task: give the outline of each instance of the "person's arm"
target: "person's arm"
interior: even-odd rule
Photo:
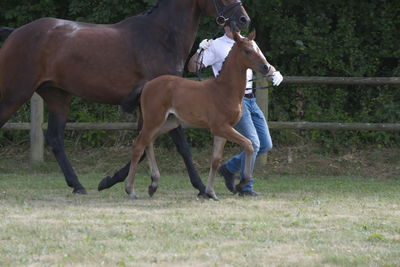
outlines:
[[[200,55],[202,50],[206,50],[210,47],[212,40],[210,40],[204,39],[199,45],[199,47],[195,54],[191,57],[188,63],[188,68],[189,72],[196,72],[197,70],[205,67],[203,63],[201,61],[202,59]]]

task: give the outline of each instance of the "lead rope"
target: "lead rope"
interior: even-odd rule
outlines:
[[[201,68],[203,57],[204,49],[201,49],[198,56],[196,63],[196,72],[197,78],[199,81],[203,80],[202,76],[201,75]],[[218,27],[213,36],[212,39],[208,39],[211,40],[213,40],[220,34],[222,27]]]

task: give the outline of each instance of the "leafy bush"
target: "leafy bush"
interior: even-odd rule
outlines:
[[[398,30],[400,26],[398,15],[400,11],[400,1],[367,1],[357,0],[341,1],[311,0],[306,2],[298,0],[245,0],[244,4],[252,20],[252,25],[257,31],[257,41],[271,63],[279,69],[285,76],[400,76],[400,51]],[[320,86],[284,85],[270,91],[269,120],[274,121],[369,122],[395,123],[400,121],[400,91],[398,86]],[[4,0],[0,12],[0,25],[17,27],[38,18],[48,16],[97,23],[114,23],[132,15],[143,11],[157,0],[101,0],[81,1],[39,0],[26,2],[13,0]],[[399,133],[363,131],[354,132],[344,131],[337,132],[323,131],[286,131],[273,131],[274,142],[288,144],[298,141],[319,143],[324,148],[333,151],[343,146],[363,146],[367,144],[376,144],[380,146],[400,145]],[[73,121],[119,121],[123,118],[116,107],[90,103],[80,100],[74,100],[69,119]],[[90,145],[99,145],[112,142],[111,134],[100,131],[87,131],[83,133],[67,133],[70,138],[79,138]],[[217,28],[212,18],[202,17],[198,34],[192,53],[196,50],[198,44],[203,38],[217,37]],[[190,144],[201,146],[211,140],[208,131],[186,130]],[[0,132],[0,145],[26,138],[23,134],[16,132]],[[28,109],[23,108],[12,120],[29,120]],[[159,142],[168,146],[171,141],[166,137]]]

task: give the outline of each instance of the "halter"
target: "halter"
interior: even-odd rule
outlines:
[[[218,5],[216,0],[213,0],[214,4],[217,15],[216,22],[219,26],[225,26],[226,22],[230,19],[230,17],[226,18],[226,14],[233,9],[239,6],[243,6],[243,3],[239,0],[228,5],[223,7],[221,11],[219,10]],[[203,80],[202,79],[201,74],[201,70],[200,66],[202,63],[202,59],[204,50],[202,48],[196,62],[196,74],[199,81]],[[221,27],[219,27],[214,35],[213,40],[221,30]]]
[[[244,4],[239,0],[236,2],[232,3],[227,6],[224,6],[222,10],[220,11],[217,4],[216,0],[214,0],[214,3],[217,15],[216,22],[217,24],[221,26],[225,26],[226,22],[230,19],[230,17],[226,18],[226,14],[231,10],[239,6],[241,6]]]

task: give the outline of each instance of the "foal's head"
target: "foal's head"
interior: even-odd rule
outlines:
[[[248,37],[242,37],[237,33],[233,31],[233,37],[236,43],[237,48],[239,51],[239,59],[241,63],[245,65],[245,67],[249,68],[256,72],[260,72],[262,74],[267,75],[271,67],[271,66],[266,59],[258,47],[253,40],[254,40],[255,36],[255,30],[253,30]]]

